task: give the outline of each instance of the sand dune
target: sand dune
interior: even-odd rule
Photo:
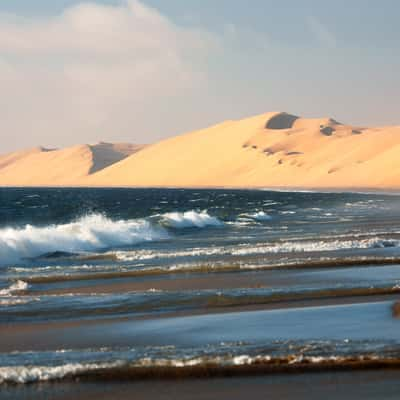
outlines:
[[[64,149],[47,149],[40,147],[35,148],[12,153],[0,157],[0,185],[5,186],[46,186],[77,185],[81,180],[89,175],[123,159],[128,156],[141,149],[143,146],[122,143],[118,144],[104,143],[100,143],[96,145],[79,145]]]
[[[176,186],[273,187],[357,188],[392,188],[400,187],[400,163],[397,158],[400,151],[400,127],[367,128],[344,125],[331,118],[307,119],[281,112],[273,112],[237,121],[230,121],[202,130],[171,138],[155,144],[87,178],[81,183],[89,185],[114,186]]]
[[[400,149],[400,126],[366,128],[342,124],[331,118],[304,118],[282,112],[272,112],[241,120],[225,122],[205,129],[166,139],[143,149],[133,145],[119,145],[103,143],[93,146],[84,145],[61,150],[48,150],[39,148],[0,157],[0,185],[44,185],[174,187],[233,187],[352,188],[400,188],[400,164],[397,159]]]

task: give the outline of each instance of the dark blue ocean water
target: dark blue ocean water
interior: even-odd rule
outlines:
[[[43,256],[52,263],[51,254],[69,253],[78,255],[119,253],[119,261],[146,261],[157,256],[158,264],[165,262],[163,255],[167,253],[169,261],[176,256],[178,261],[217,259],[250,255],[272,255],[301,252],[371,249],[397,247],[397,233],[399,225],[399,200],[396,196],[344,193],[278,192],[262,191],[126,189],[0,189],[0,265],[4,268],[13,266],[32,265],[32,273],[39,263],[36,259]]]
[[[349,193],[288,192],[251,190],[205,190],[173,189],[90,189],[68,188],[57,189],[45,188],[0,188],[0,227],[15,226],[22,227],[26,224],[45,225],[66,223],[87,215],[98,213],[103,214],[112,219],[126,219],[145,218],[157,213],[178,212],[193,210],[201,211],[205,210],[224,221],[236,221],[241,214],[249,214],[260,211],[268,211],[275,215],[280,215],[281,221],[285,212],[292,211],[296,217],[287,220],[296,220],[301,216],[312,220],[322,218],[326,220],[333,220],[341,213],[340,217],[350,216],[375,218],[377,223],[381,217],[398,217],[400,197],[394,195]],[[336,211],[336,215],[327,215],[332,211]]]

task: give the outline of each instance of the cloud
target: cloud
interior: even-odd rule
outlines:
[[[323,46],[330,47],[336,47],[337,43],[335,35],[331,32],[329,30],[325,25],[314,16],[308,16],[306,20],[307,25],[310,30],[314,36]]]
[[[207,80],[205,64],[214,40],[208,33],[192,29],[178,27],[156,10],[146,6],[137,0],[128,0],[117,6],[108,6],[91,3],[84,3],[65,9],[61,15],[44,18],[22,18],[14,15],[0,14],[0,118],[2,122],[2,148],[21,148],[21,143],[53,145],[108,139],[147,141],[147,137],[138,131],[161,126],[150,122],[157,119],[157,110],[173,106],[168,98],[195,94]]]

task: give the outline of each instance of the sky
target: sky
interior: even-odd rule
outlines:
[[[148,143],[231,119],[237,119],[270,111],[285,111],[307,117],[332,117],[339,121],[356,125],[400,125],[400,54],[398,50],[400,42],[400,2],[396,0],[251,0],[64,0],[0,0],[0,153],[41,145],[47,147],[61,147],[81,143],[95,143],[100,141]]]

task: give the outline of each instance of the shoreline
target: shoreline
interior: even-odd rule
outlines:
[[[67,185],[3,185],[0,184],[0,189],[81,189],[85,190],[94,189],[132,189],[155,190],[221,190],[244,191],[267,191],[285,193],[317,193],[326,194],[333,193],[338,194],[343,193],[373,195],[400,195],[400,187],[332,187],[275,186],[221,186],[193,185],[171,186],[167,185],[163,186],[143,186],[119,185],[115,186],[79,185],[75,184]]]
[[[333,361],[325,361],[313,363],[306,359],[298,363],[293,362],[289,359],[277,358],[267,362],[256,362],[252,364],[240,365],[217,365],[212,363],[196,366],[188,366],[182,367],[172,366],[148,367],[126,366],[91,370],[71,375],[67,375],[59,380],[55,379],[56,382],[62,380],[78,380],[82,382],[89,381],[100,381],[104,382],[117,381],[122,381],[151,380],[155,379],[166,380],[174,380],[195,378],[202,379],[228,377],[233,378],[237,377],[263,375],[268,374],[277,374],[308,373],[334,371],[396,370],[400,370],[400,359],[359,359],[351,358],[347,360]]]
[[[25,277],[21,279],[30,284],[64,282],[71,281],[92,280],[116,278],[131,277],[162,276],[182,275],[190,273],[220,274],[234,272],[242,273],[251,272],[257,272],[279,270],[300,270],[328,268],[348,268],[360,266],[371,267],[377,267],[400,264],[400,258],[386,257],[380,258],[354,258],[310,261],[302,263],[298,262],[282,264],[273,264],[265,266],[260,265],[255,268],[250,266],[229,266],[207,267],[209,266],[177,269],[170,270],[157,267],[152,267],[147,269],[126,271],[110,272],[104,272],[69,275],[57,275],[37,276]]]
[[[58,320],[30,322],[19,322],[5,323],[0,326],[0,352],[25,351],[35,351],[56,350],[60,348],[70,348],[78,346],[78,348],[88,348],[95,344],[104,345],[104,340],[110,331],[121,325],[125,326],[135,324],[135,322],[164,323],[169,324],[171,320],[207,317],[215,318],[219,315],[223,317],[231,315],[238,317],[251,313],[266,312],[285,312],[298,309],[302,311],[339,306],[357,306],[389,302],[394,302],[399,299],[399,294],[388,294],[390,295],[361,296],[356,299],[352,296],[340,298],[301,300],[279,303],[244,305],[233,307],[226,306],[205,308],[200,308],[196,310],[184,310],[133,316],[125,315],[100,317],[92,319],[84,319]],[[98,331],[101,327],[106,336],[100,336],[95,340],[84,340],[87,335],[91,336],[91,332]],[[121,345],[121,339],[109,337],[109,345]],[[66,341],[67,337],[71,343],[68,345],[62,340],[62,336]],[[113,333],[122,332],[119,328]],[[68,329],[71,332],[65,336]],[[129,343],[126,337],[124,343]],[[386,311],[390,313],[390,306]],[[59,340],[61,334],[61,343]]]
[[[73,381],[43,382],[39,384],[21,385],[3,385],[2,394],[5,400],[26,400],[34,398],[45,398],[59,400],[67,400],[71,399],[84,400],[88,398],[124,400],[135,398],[156,398],[162,400],[211,399],[231,400],[248,399],[250,393],[254,396],[261,397],[268,393],[269,397],[279,399],[316,400],[322,398],[329,400],[340,398],[344,400],[379,400],[383,397],[388,400],[397,400],[400,389],[400,370],[385,369],[383,370],[333,371],[300,373],[274,374],[269,374],[254,376],[231,377],[202,379],[194,378],[171,380],[136,381],[122,380],[108,381],[104,383],[97,381],[89,381],[83,382],[78,379]]]

